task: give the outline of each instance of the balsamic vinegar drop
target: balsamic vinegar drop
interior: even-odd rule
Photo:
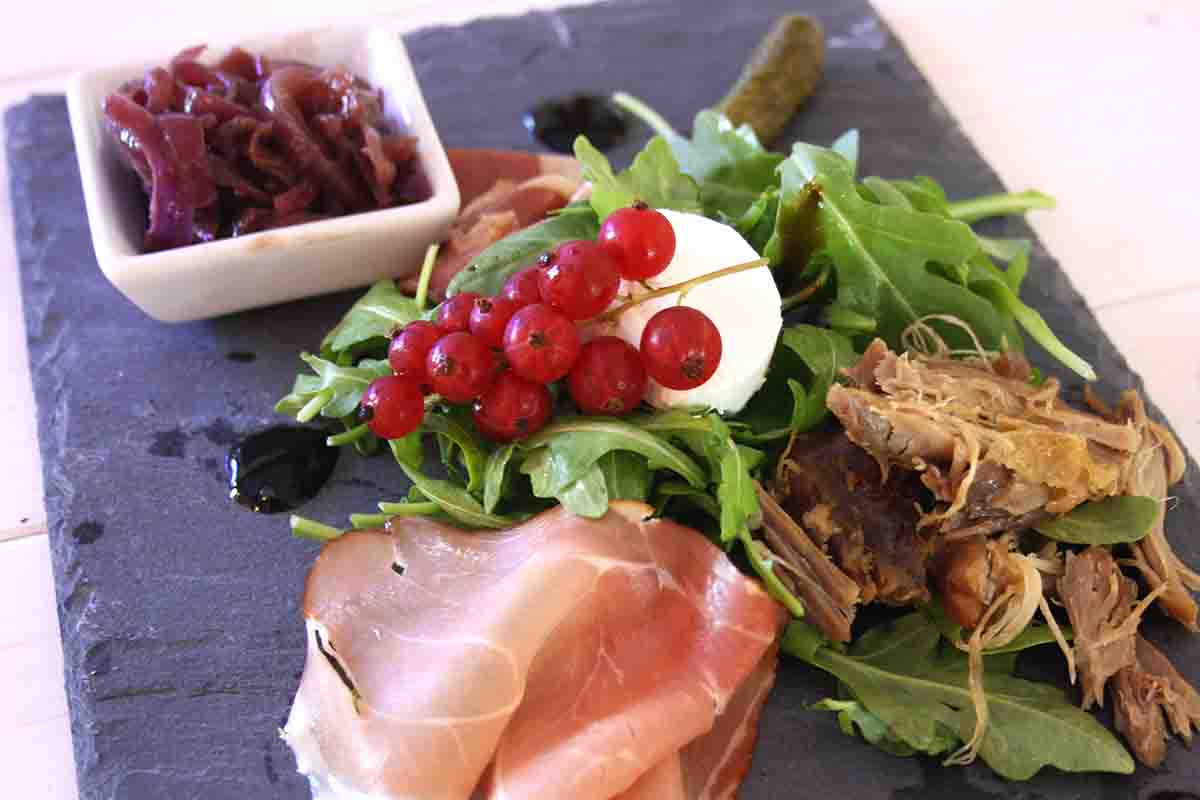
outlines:
[[[292,510],[314,497],[331,475],[338,459],[340,448],[326,446],[326,431],[311,428],[281,425],[248,435],[233,446],[227,460],[230,479],[230,498],[243,507],[258,513],[279,513]]]

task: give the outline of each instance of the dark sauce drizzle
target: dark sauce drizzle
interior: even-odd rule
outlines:
[[[623,140],[628,130],[628,121],[625,115],[605,97],[585,94],[578,94],[567,97],[546,100],[523,114],[523,124],[532,136],[554,151],[572,154],[574,140],[580,134],[585,135],[596,148],[602,151],[612,148]]]
[[[331,475],[338,459],[340,448],[326,446],[327,433],[322,430],[295,426],[276,426],[247,436],[233,446],[227,460],[230,479],[230,498],[243,507],[258,513],[278,513],[292,510],[315,496]]]

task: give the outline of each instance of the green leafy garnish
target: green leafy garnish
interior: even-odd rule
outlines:
[[[613,500],[626,500],[645,501],[649,495],[652,478],[652,474],[645,459],[635,453],[621,450],[616,450],[602,456],[597,462],[597,467],[604,476],[608,497]]]
[[[567,207],[561,213],[512,234],[489,246],[464,269],[451,279],[447,289],[448,296],[467,291],[487,296],[498,294],[509,277],[522,269],[531,266],[539,255],[566,241],[578,239],[595,239],[599,230],[599,222],[589,206],[584,204]]]
[[[537,464],[525,463],[521,469],[531,475],[535,495],[542,497],[555,496],[573,482],[577,480],[606,453],[621,450],[636,453],[645,458],[650,469],[664,469],[672,471],[695,486],[702,487],[708,482],[705,473],[690,456],[661,437],[629,423],[614,418],[581,417],[564,419],[551,424],[521,444],[528,449],[546,448],[546,456]]]
[[[1150,497],[1140,496],[1112,496],[1103,499],[1084,503],[1067,513],[1035,526],[1036,531],[1049,538],[1066,543],[1090,545],[1111,545],[1137,542],[1145,536],[1162,514],[1162,503]]]
[[[897,753],[899,743],[915,752],[941,756],[971,736],[976,720],[968,686],[967,656],[953,648],[942,645],[939,630],[923,612],[914,612],[890,624],[879,625],[863,634],[846,652],[839,652],[804,623],[791,623],[783,640],[783,650],[835,676],[845,686],[853,700],[886,727],[886,733],[875,737]],[[1027,780],[1047,765],[1069,772],[1093,771],[1129,774],[1134,770],[1133,760],[1118,740],[1093,717],[1076,706],[1062,689],[1017,678],[995,665],[1010,666],[1007,659],[986,666],[985,685],[990,721],[978,755],[997,773],[1012,780]]]
[[[829,416],[824,399],[842,369],[853,366],[859,358],[850,339],[840,332],[827,328],[803,324],[783,329],[764,386],[737,417],[737,425],[748,430],[739,430],[739,436],[756,441],[763,441],[787,437],[794,431],[807,432],[822,423]]]
[[[604,474],[598,465],[594,464],[582,476],[557,493],[556,497],[567,510],[579,516],[594,518],[600,518],[607,512],[610,500]]]
[[[509,472],[509,464],[516,449],[515,445],[510,443],[494,450],[488,457],[484,468],[483,489],[483,508],[489,513],[493,512],[499,503],[508,484]]]
[[[471,528],[481,528],[502,529],[512,525],[515,520],[486,512],[480,502],[464,489],[451,481],[433,478],[426,475],[418,468],[414,468],[403,462],[399,462],[401,468],[412,483],[429,501],[436,503],[441,510],[459,522]]]
[[[858,193],[850,163],[833,150],[797,143],[790,158],[782,164],[784,196],[781,214],[787,205],[789,192],[801,197],[813,197],[821,245],[828,250],[838,279],[834,307],[851,311],[865,319],[874,319],[875,332],[894,346],[899,346],[901,332],[910,325],[931,315],[954,315],[969,325],[988,348],[1001,349],[1012,336],[1004,318],[989,302],[962,286],[937,276],[927,268],[932,263],[964,265],[979,248],[974,232],[965,224],[933,214],[869,202]],[[781,219],[781,227],[790,223]]]
[[[631,166],[620,174],[615,174],[607,158],[588,142],[587,137],[579,136],[575,142],[574,151],[582,166],[584,177],[593,183],[590,204],[601,221],[614,211],[641,201],[655,208],[663,208],[689,212],[698,212],[702,210],[697,184],[692,178],[682,173],[669,144],[661,137],[654,137],[635,158]]]
[[[316,374],[297,375],[291,392],[276,403],[274,410],[279,413],[289,414],[302,422],[310,421],[319,415],[334,418],[346,417],[356,409],[365,390],[375,378],[391,374],[391,368],[386,360],[365,359],[353,367],[340,366],[333,362],[308,353],[302,353],[300,357]]]
[[[467,478],[466,487],[469,492],[476,493],[482,488],[485,476],[485,463],[488,456],[472,430],[455,412],[444,410],[432,410],[426,413],[423,423],[423,431],[436,434],[443,465],[450,471],[455,470],[460,463],[465,469]]]
[[[1055,207],[1054,198],[1034,190],[1029,190],[1024,192],[989,195],[949,204],[948,211],[953,218],[969,222],[977,221],[988,217],[1023,214],[1031,210],[1042,209],[1051,209]]]
[[[321,345],[321,354],[333,358],[357,346],[377,340],[381,343],[396,330],[420,317],[420,309],[413,299],[401,293],[394,281],[384,280],[376,283],[350,308],[339,323],[326,335]]]

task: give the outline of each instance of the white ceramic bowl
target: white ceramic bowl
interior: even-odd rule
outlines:
[[[418,160],[432,187],[432,196],[423,202],[146,254],[141,252],[146,222],[144,207],[104,125],[101,101],[122,84],[167,61],[171,54],[157,60],[84,72],[73,76],[68,89],[69,110],[94,249],[101,269],[111,282],[146,313],[162,321],[193,320],[364,285],[380,279],[410,275],[417,270],[427,245],[442,238],[459,210],[460,195],[446,155],[431,119],[399,31],[393,26],[334,28],[235,43],[252,52],[295,59],[325,67],[343,66],[382,90],[386,115],[398,129],[418,137]],[[218,59],[231,45],[213,43],[205,55]]]

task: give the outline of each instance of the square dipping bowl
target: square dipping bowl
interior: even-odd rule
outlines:
[[[324,68],[343,67],[381,91],[385,115],[396,131],[417,137],[417,161],[431,188],[430,198],[417,203],[364,212],[150,253],[143,253],[147,202],[137,180],[121,159],[105,123],[101,102],[122,85],[171,58],[88,71],[73,75],[68,88],[68,105],[94,250],[101,270],[115,287],[150,316],[165,322],[194,320],[370,284],[380,279],[406,277],[418,270],[427,246],[442,239],[459,211],[460,195],[444,149],[433,125],[398,27],[383,24],[327,29],[209,46],[201,60],[216,60],[235,44],[255,54],[300,61]]]

